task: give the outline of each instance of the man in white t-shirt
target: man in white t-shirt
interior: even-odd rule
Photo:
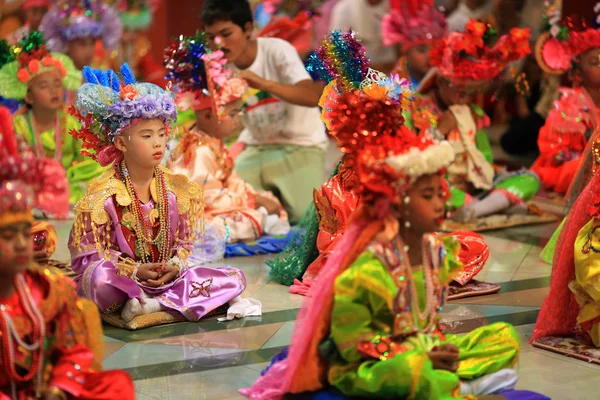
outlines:
[[[246,0],[205,0],[200,18],[210,40],[218,42],[228,61],[240,71],[239,76],[245,79],[252,89],[245,95],[242,118],[245,128],[238,140],[247,145],[236,160],[236,172],[256,189],[273,191],[281,200],[289,215],[292,222],[297,222],[311,202],[313,189],[319,187],[324,182],[324,152],[327,142],[324,126],[320,119],[320,112],[317,106],[323,89],[321,83],[313,82],[297,52],[289,42],[275,38],[251,38],[254,26],[250,6]]]

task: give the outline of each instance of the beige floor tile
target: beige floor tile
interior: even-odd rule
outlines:
[[[208,265],[229,265],[241,269],[246,277],[247,284],[265,284],[270,280],[269,277],[270,268],[265,264],[265,260],[274,258],[270,255],[266,256],[243,257],[221,260]]]
[[[139,344],[157,344],[174,346],[214,348],[229,348],[250,350],[257,350],[261,348],[285,325],[283,323],[270,324],[241,328],[185,335],[162,339],[149,340],[137,342]]]
[[[517,388],[540,392],[554,399],[567,400],[577,400],[587,398],[593,398],[598,392],[598,379],[600,368],[590,367],[586,362],[573,362],[565,357],[556,357],[551,353],[536,350],[522,352],[518,366],[519,378]]]
[[[253,296],[253,297],[261,302],[263,306],[263,311],[277,309],[279,310],[284,309],[295,309],[300,307],[304,299],[304,296],[297,295],[289,293],[289,287],[274,283],[269,283],[257,291]]]
[[[511,281],[511,280],[515,274],[515,271],[508,271],[504,272],[492,271],[489,269],[487,263],[482,270],[478,273],[475,279],[482,281],[494,283],[498,283]]]
[[[265,283],[259,283],[261,284],[255,283],[256,284],[248,283],[242,295],[243,298],[253,297],[256,293],[259,290],[265,286]]]
[[[490,236],[483,236],[490,249],[490,256],[484,269],[491,272],[513,272],[517,270],[529,252],[532,246],[506,239]]]
[[[551,270],[551,265],[543,261],[540,257],[541,251],[542,253],[543,248],[537,246],[533,246],[528,253],[521,264],[519,270],[541,270],[539,269],[547,270]]]
[[[234,367],[231,368],[165,377],[149,379],[135,382],[136,392],[150,400],[200,400],[238,398],[238,390],[242,388],[248,387],[259,377],[259,372],[253,370],[245,367]]]
[[[105,360],[107,359],[113,354],[123,347],[126,344],[123,342],[105,342],[104,345],[104,350],[103,359]]]
[[[541,269],[537,271],[525,270],[518,270],[514,275],[512,279],[514,281],[532,279],[549,277],[551,274],[551,267],[549,267],[549,270],[545,269]]]

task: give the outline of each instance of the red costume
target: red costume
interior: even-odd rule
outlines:
[[[559,88],[560,97],[547,117],[545,126],[540,130],[538,140],[540,155],[532,167],[546,188],[561,194],[569,192],[576,196],[582,191],[590,178],[586,170],[589,170],[591,146],[599,124],[599,113],[594,101],[584,87],[566,88]],[[535,55],[541,69],[548,75],[561,75],[570,71],[574,61],[581,55],[591,50],[600,48],[600,29],[582,27],[572,21],[567,24],[561,19],[560,10],[552,6],[545,11],[549,22],[549,31],[541,36],[536,43]],[[585,177],[574,182],[574,178],[578,170],[583,170]]]

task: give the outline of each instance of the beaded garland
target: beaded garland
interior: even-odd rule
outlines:
[[[431,235],[426,235],[423,239],[423,247],[422,251],[424,263],[421,267],[424,279],[426,304],[424,308],[420,308],[418,293],[408,255],[399,237],[393,244],[396,262],[390,266],[392,276],[399,289],[394,304],[395,321],[394,326],[394,335],[408,336],[417,333],[430,333],[437,328],[438,314],[442,309],[446,299],[446,287],[440,282],[440,267],[443,263],[446,253],[443,246],[436,246],[436,238]]]
[[[36,306],[29,289],[22,274],[15,277],[15,285],[17,292],[25,311],[25,313],[32,323],[32,340],[31,344],[25,343],[18,333],[14,325],[13,321],[4,305],[0,305],[0,331],[2,339],[2,355],[4,371],[10,379],[13,398],[17,399],[16,390],[16,384],[30,381],[37,376],[36,381],[36,396],[40,399],[42,387],[44,366],[44,342],[46,338],[46,327],[44,317]],[[21,347],[33,353],[32,354],[31,368],[23,375],[18,372],[15,365],[15,357],[16,347],[14,341]]]
[[[121,179],[125,184],[127,190],[133,201],[131,205],[126,208],[134,215],[135,220],[133,224],[133,228],[137,237],[136,243],[141,247],[140,256],[143,263],[156,262],[165,262],[170,258],[171,248],[171,240],[169,210],[169,205],[165,179],[163,171],[157,166],[154,172],[158,196],[159,195],[157,206],[159,218],[159,230],[154,238],[151,237],[154,227],[153,223],[146,218],[141,207],[141,202],[135,188],[131,182],[125,161],[121,161],[119,172]],[[147,247],[155,244],[159,249],[159,260],[152,260],[147,256],[152,253]]]

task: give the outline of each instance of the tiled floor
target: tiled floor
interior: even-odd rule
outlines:
[[[303,297],[289,294],[288,288],[269,281],[269,269],[264,262],[268,257],[229,259],[221,264],[235,265],[245,272],[249,285],[245,295],[254,297],[262,302],[264,315],[225,323],[209,320],[196,323],[183,323],[132,332],[105,327],[106,348],[105,368],[124,368],[134,378],[139,399],[175,399],[179,400],[194,399],[239,399],[238,389],[251,385],[271,358],[289,343],[297,313]],[[528,342],[541,304],[548,292],[551,267],[539,259],[539,253],[554,231],[556,225],[545,225],[516,228],[484,234],[491,251],[490,259],[477,279],[500,283],[503,289],[499,294],[455,301],[445,307],[442,320],[447,329],[456,333],[464,333],[484,324],[505,320],[515,325],[521,338],[520,377],[518,388],[537,391],[559,400],[598,398],[598,379],[600,367],[532,348]],[[61,240],[55,257],[61,261],[69,259],[66,244],[70,223],[64,222],[55,224]],[[332,170],[336,163],[330,163],[327,168]]]

